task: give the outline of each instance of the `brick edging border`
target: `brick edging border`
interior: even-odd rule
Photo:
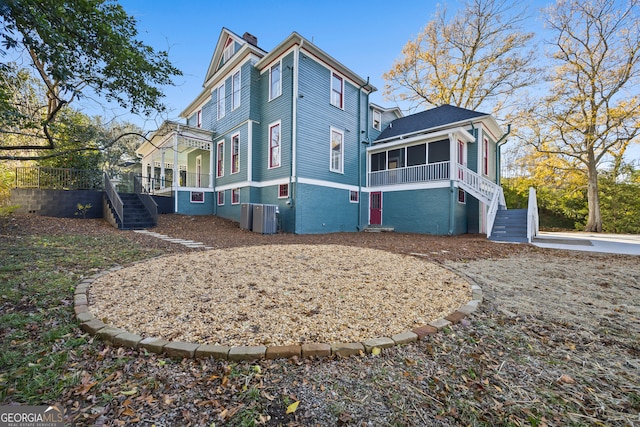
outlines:
[[[212,357],[219,360],[242,361],[299,357],[325,357],[334,355],[344,357],[372,352],[374,348],[382,349],[417,341],[434,334],[451,325],[458,323],[465,317],[476,311],[483,299],[482,289],[476,284],[471,284],[472,299],[449,315],[403,333],[387,337],[382,337],[354,343],[316,343],[282,346],[222,346],[175,341],[169,341],[154,337],[144,337],[106,324],[92,315],[88,309],[88,291],[92,283],[101,276],[120,270],[122,265],[98,273],[80,282],[76,287],[74,293],[74,310],[76,318],[82,330],[95,336],[112,345],[147,351],[158,354],[164,354],[173,358],[205,358]]]

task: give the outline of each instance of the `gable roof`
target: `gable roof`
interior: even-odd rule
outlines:
[[[261,70],[266,68],[275,60],[293,46],[297,45],[304,54],[310,54],[345,77],[358,85],[362,85],[363,89],[370,92],[374,92],[377,90],[373,85],[369,83],[369,79],[364,79],[320,48],[313,43],[294,31],[276,47],[257,62],[255,66]]]
[[[231,39],[235,42],[241,45],[241,49],[235,50],[234,57],[243,47],[247,47],[251,51],[261,57],[267,52],[257,46],[257,39],[250,34],[246,33],[242,38],[228,29],[223,27],[220,34],[205,77],[203,87],[213,77],[220,68],[220,64],[227,41]]]
[[[456,123],[463,122],[482,117],[490,117],[489,114],[466,109],[446,104],[432,109],[399,118],[391,122],[388,127],[383,130],[374,143],[380,142],[402,136],[419,133],[432,129],[438,128]]]

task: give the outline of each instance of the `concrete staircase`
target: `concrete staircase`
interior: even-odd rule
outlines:
[[[365,228],[364,227],[364,232],[393,232],[395,228],[391,227],[387,227],[380,225],[370,225]]]
[[[502,207],[497,212],[493,227],[493,230],[488,240],[504,242],[517,242],[519,243],[528,242],[527,233],[527,209],[507,209]]]
[[[116,223],[117,228],[127,230],[135,230],[151,228],[157,225],[149,212],[137,194],[133,193],[118,193],[123,203],[124,223],[120,220],[108,198],[107,199],[112,216]]]

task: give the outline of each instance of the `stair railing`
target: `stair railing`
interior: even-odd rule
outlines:
[[[539,229],[539,219],[537,201],[537,194],[535,188],[530,187],[529,192],[528,206],[527,221],[527,238],[529,243],[531,243],[534,237],[538,235]]]
[[[504,197],[504,193],[502,187],[498,186],[497,190],[493,197],[487,213],[487,238],[490,238],[493,230],[493,227],[497,213],[501,206],[506,206],[506,202]]]
[[[122,200],[118,194],[116,189],[106,172],[103,174],[104,178],[104,187],[105,193],[121,223],[124,224],[124,209]]]
[[[157,204],[149,194],[144,190],[141,179],[137,176],[134,176],[134,190],[142,202],[146,209],[149,213],[153,220],[154,225],[157,225],[158,212],[157,211]]]
[[[496,193],[501,187],[497,184],[462,165],[458,164],[457,167],[458,181],[462,186],[462,188],[476,198],[487,204],[491,203]]]

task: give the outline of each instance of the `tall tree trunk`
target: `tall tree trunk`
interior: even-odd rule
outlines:
[[[588,189],[587,193],[588,205],[588,218],[585,231],[590,232],[602,232],[602,220],[600,210],[598,187],[598,174],[595,159],[590,161],[588,167]]]

